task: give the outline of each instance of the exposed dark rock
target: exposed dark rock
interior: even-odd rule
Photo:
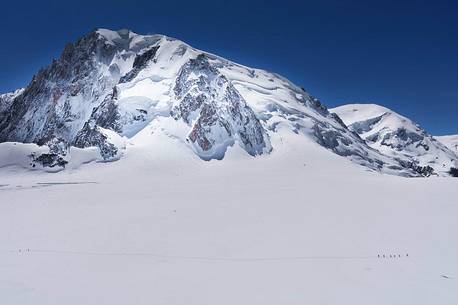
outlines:
[[[9,141],[44,143],[55,137],[62,138],[68,142],[72,141],[78,131],[84,124],[86,118],[81,110],[97,106],[97,102],[104,92],[111,89],[118,81],[116,77],[104,75],[100,67],[104,64],[109,65],[116,53],[120,50],[120,46],[107,43],[96,31],[78,40],[75,44],[67,44],[59,59],[53,61],[49,67],[42,69],[33,78],[22,94],[14,99],[7,115],[0,116],[0,142]]]
[[[408,145],[422,141],[424,138],[423,136],[416,133],[407,131],[405,128],[400,128],[393,132],[385,134],[381,142],[381,146],[382,145],[388,146],[399,151],[401,151]],[[416,147],[424,145],[420,143]]]
[[[67,161],[61,156],[57,154],[53,153],[46,153],[38,156],[33,155],[33,154],[30,156],[32,160],[31,164],[33,168],[34,167],[38,164],[42,165],[44,167],[54,168],[56,166],[64,168],[68,161]]]
[[[334,113],[330,113],[329,116],[340,124],[343,128],[347,129],[347,126],[346,125],[337,114]]]
[[[93,147],[98,147],[100,151],[100,154],[104,160],[108,160],[112,159],[116,156],[118,152],[118,148],[114,145],[108,141],[107,137],[99,129],[99,127],[88,122],[84,126],[82,130],[78,133],[73,145],[80,148]]]
[[[383,115],[372,118],[365,121],[358,122],[354,123],[347,127],[359,134],[365,133],[366,132],[372,129],[374,125],[381,121],[386,114],[383,114]]]
[[[451,169],[450,167],[449,174],[453,177],[458,177],[458,168],[456,168],[452,167]]]
[[[141,70],[145,68],[148,63],[152,60],[154,61],[154,58],[159,48],[159,46],[154,46],[145,52],[139,55],[137,55],[134,61],[133,65],[133,69],[123,77],[120,79],[120,83],[122,83],[130,81],[136,77]]]
[[[172,109],[172,114],[175,119],[181,119],[188,124],[195,122],[188,137],[190,141],[197,144],[203,152],[223,146],[224,150],[236,140],[249,154],[256,155],[271,149],[267,134],[253,111],[247,104],[232,84],[209,61],[206,55],[202,54],[191,60],[181,69],[174,88],[175,94],[179,100],[179,104]],[[206,154],[204,158],[221,158],[220,152],[214,152],[215,155],[208,157]]]
[[[118,94],[115,86],[112,93],[106,96],[103,102],[97,107],[93,111],[91,115],[90,120],[94,124],[106,129],[109,129],[121,133],[122,131],[122,127],[119,122],[120,116],[118,111],[117,100],[117,96]]]
[[[411,161],[407,161],[399,160],[400,163],[404,166],[413,170],[421,176],[426,177],[436,174],[434,170],[431,166],[428,165],[424,166],[419,165],[417,162]]]

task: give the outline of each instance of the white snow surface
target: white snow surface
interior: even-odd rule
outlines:
[[[367,172],[300,135],[272,138],[272,144],[278,147],[274,153],[253,158],[234,145],[223,162],[214,160],[204,163],[176,138],[171,138],[158,130],[167,122],[156,122],[136,135],[144,140],[126,147],[135,152],[122,156],[123,161],[109,164],[92,163],[53,174],[10,166],[0,168],[0,298],[2,304],[41,305],[159,304],[170,305],[296,304],[357,305],[449,305],[458,303],[458,245],[456,241],[458,206],[458,180],[450,178],[410,179]]]
[[[447,145],[442,143],[428,133],[417,124],[413,122],[409,119],[385,107],[374,104],[347,104],[329,110],[338,115],[350,129],[358,133],[372,148],[376,149],[385,155],[408,161],[412,161],[421,166],[431,166],[437,175],[448,175],[449,168],[458,166],[458,155]]]
[[[444,136],[435,136],[436,139],[444,145],[448,147],[450,150],[454,152],[458,155],[458,135],[446,135]]]

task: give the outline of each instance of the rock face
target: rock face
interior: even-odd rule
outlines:
[[[410,167],[423,176],[438,175],[446,175],[452,167],[457,167],[458,159],[456,154],[429,134],[417,124],[391,110],[381,106],[372,104],[351,104],[331,109],[340,116],[347,125],[349,129],[357,133],[366,141],[368,145],[384,154],[396,159],[404,166]]]
[[[188,137],[198,154],[205,159],[222,159],[228,146],[232,146],[236,140],[250,155],[258,155],[271,150],[270,143],[267,135],[252,109],[248,106],[243,98],[226,77],[219,72],[217,68],[212,65],[204,54],[199,54],[196,59],[191,59],[182,67],[176,81],[174,92],[179,104],[173,108],[172,114],[177,119],[181,119],[192,127]]]
[[[101,104],[107,101],[107,95],[119,81],[125,67],[130,65],[134,59],[136,46],[130,48],[130,43],[134,37],[133,33],[124,30],[115,32],[100,30],[95,31],[80,39],[74,44],[68,44],[59,59],[53,61],[51,65],[41,70],[33,78],[31,82],[20,94],[16,94],[15,98],[0,115],[0,142],[12,141],[50,145],[55,139],[65,142],[67,146],[74,145],[80,147],[85,147],[90,144],[98,144],[102,141],[89,141],[94,138],[93,132],[88,139],[82,140],[82,134],[88,135],[88,124],[94,120],[96,109],[106,108]],[[104,34],[111,34],[113,39],[108,39]],[[100,117],[96,123],[104,120]]]
[[[73,141],[73,146],[80,148],[84,148],[96,146],[100,149],[100,154],[104,160],[114,159],[118,152],[118,148],[113,144],[108,141],[108,137],[102,132],[102,128],[109,129],[117,132],[121,132],[121,127],[118,122],[120,115],[116,103],[117,91],[115,86],[112,93],[107,95],[102,103],[98,107],[94,108],[90,117],[78,133]]]
[[[24,89],[19,89],[13,92],[4,94],[0,94],[0,117],[3,116],[7,115],[6,111],[10,111],[9,110],[14,100],[20,95],[24,92]]]
[[[88,117],[92,110],[104,97],[105,90],[110,90],[119,81],[119,72],[114,67],[109,68],[108,64],[112,61],[118,50],[116,46],[106,44],[95,31],[74,44],[68,44],[59,59],[54,61],[50,66],[38,72],[24,92],[15,99],[10,108],[8,114],[2,117],[0,123],[0,141],[33,142],[43,144],[55,137],[59,137],[71,142]]]
[[[139,134],[148,134],[153,126],[160,124],[159,129],[170,138],[177,139],[203,160],[223,159],[229,147],[240,147],[247,155],[256,156],[273,152],[277,148],[271,143],[282,143],[282,137],[305,137],[328,150],[372,170],[406,176],[420,176],[420,172],[410,160],[382,154],[380,150],[369,147],[358,131],[367,127],[354,125],[350,130],[336,114],[332,113],[317,99],[279,75],[262,70],[245,67],[208,53],[193,48],[178,40],[160,35],[139,35],[127,30],[114,31],[99,29],[78,40],[75,44],[68,44],[60,57],[38,73],[26,88],[10,94],[0,95],[0,142],[10,141],[48,145],[49,151],[46,156],[35,155],[34,161],[46,166],[64,166],[71,157],[72,146],[82,149],[97,147],[102,160],[117,160],[123,153],[126,139],[133,143]],[[418,142],[411,133],[399,131],[396,137]],[[399,144],[391,138],[386,138],[385,142],[394,147]]]

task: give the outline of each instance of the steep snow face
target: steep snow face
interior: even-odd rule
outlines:
[[[434,136],[436,139],[444,145],[446,146],[457,155],[458,155],[458,135],[449,135],[445,136]]]
[[[373,104],[349,104],[332,109],[345,123],[349,129],[357,133],[366,141],[368,145],[384,154],[400,160],[403,163],[409,163],[420,172],[425,175],[435,174],[440,175],[447,175],[451,167],[456,167],[458,159],[456,154],[429,134],[417,124],[391,110],[381,106]]]
[[[300,88],[278,75],[261,70],[245,67],[208,53],[197,50],[178,40],[160,35],[142,36],[127,30],[113,31],[100,29],[80,39],[77,43],[68,45],[60,58],[36,75],[29,86],[16,96],[2,103],[5,110],[0,116],[0,142],[9,141],[44,144],[50,147],[49,159],[68,161],[71,147],[88,148],[97,147],[103,160],[117,160],[125,153],[126,141],[133,145],[142,145],[148,133],[158,132],[179,141],[203,160],[222,159],[230,147],[238,146],[248,155],[253,156],[275,152],[286,138],[298,135],[308,139],[332,152],[345,157],[372,170],[408,176],[418,175],[410,164],[402,163],[371,148],[356,134],[348,129],[336,115],[330,112],[315,98]]]
[[[18,89],[13,92],[2,94],[0,96],[0,118],[3,114],[4,116],[3,112],[7,111],[11,106],[15,98],[22,94],[24,90],[23,87],[22,89]]]

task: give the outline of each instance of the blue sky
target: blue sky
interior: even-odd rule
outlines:
[[[59,56],[66,42],[71,42],[95,28],[101,27],[114,29],[127,28],[143,34],[159,33],[178,38],[198,48],[214,53],[243,64],[276,72],[288,78],[322,100],[329,107],[352,102],[371,102],[381,104],[411,118],[433,134],[458,134],[458,1],[452,1],[268,1],[204,1],[116,1],[43,1],[4,1],[1,5],[0,92],[6,92],[26,85],[37,71]]]

